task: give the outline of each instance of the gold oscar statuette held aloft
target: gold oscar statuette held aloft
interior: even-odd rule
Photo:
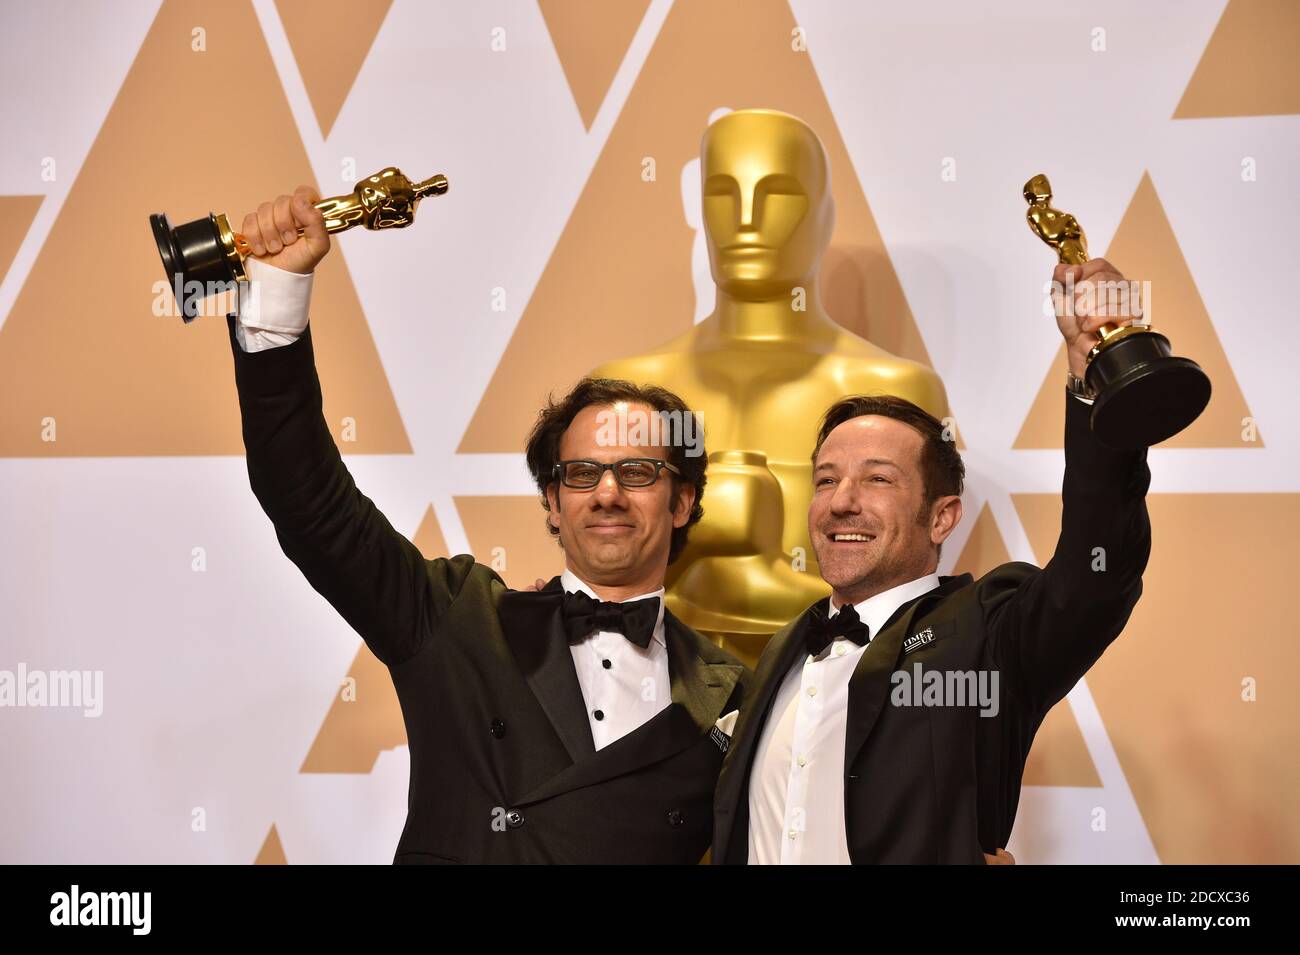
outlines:
[[[1201,414],[1210,399],[1211,383],[1204,371],[1191,359],[1173,356],[1168,338],[1147,324],[1117,325],[1108,321],[1097,330],[1098,340],[1088,354],[1084,382],[1095,395],[1090,422],[1092,430],[1103,443],[1122,450],[1152,446],[1184,430]],[[1025,184],[1022,194],[1028,203],[1027,222],[1036,235],[1058,252],[1059,262],[1075,266],[1089,261],[1085,234],[1073,215],[1051,208],[1052,190],[1046,175],[1036,175]]]
[[[211,214],[206,218],[173,227],[164,213],[150,215],[152,229],[164,267],[186,323],[197,317],[199,303],[214,292],[232,288],[246,277],[243,261],[252,251],[244,235],[231,230],[226,214]],[[438,174],[422,182],[414,183],[394,167],[388,167],[360,181],[350,194],[322,199],[314,205],[324,215],[327,232],[337,233],[359,226],[372,230],[407,227],[412,224],[418,204],[424,197],[442,195],[449,189],[446,175]]]

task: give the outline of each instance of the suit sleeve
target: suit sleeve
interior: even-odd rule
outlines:
[[[292,343],[258,352],[245,352],[236,341],[236,317],[227,316],[250,483],[254,494],[271,521],[284,554],[300,569],[312,586],[345,618],[380,660],[391,667],[417,654],[436,621],[459,592],[475,562],[469,555],[428,561],[357,488],[343,461],[323,416],[321,388],[315,366],[310,326]]]
[[[983,592],[992,655],[1009,689],[1039,715],[1063,698],[1124,628],[1142,592],[1142,576],[1151,552],[1151,528],[1145,500],[1150,481],[1146,449],[1123,451],[1106,447],[1094,436],[1089,425],[1090,407],[1067,394],[1062,524],[1055,551],[1044,569],[1032,568],[1012,590]]]

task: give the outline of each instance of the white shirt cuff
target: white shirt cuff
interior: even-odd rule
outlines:
[[[301,336],[308,323],[308,311],[314,273],[303,274],[291,272],[265,263],[252,256],[244,262],[249,284],[241,290],[236,339],[244,351],[253,352],[290,344]]]

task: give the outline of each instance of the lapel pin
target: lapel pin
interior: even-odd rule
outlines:
[[[903,651],[905,655],[932,643],[935,639],[931,628],[927,628],[907,638],[905,642]]]

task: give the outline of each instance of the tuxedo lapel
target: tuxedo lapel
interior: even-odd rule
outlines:
[[[706,735],[719,717],[743,671],[740,665],[728,662],[716,649],[692,632],[665,609],[664,624],[671,684],[671,702],[665,709],[633,731],[564,770],[519,800],[518,804],[523,805],[630,773],[679,753]]]
[[[685,709],[698,736],[706,735],[723,714],[723,710],[745,668],[727,659],[709,642],[688,628],[665,608],[664,619],[670,674],[672,703]]]
[[[898,608],[877,635],[873,636],[850,678],[849,689],[844,768],[846,779],[857,754],[869,736],[886,702],[891,685],[890,680],[900,657],[904,638],[911,630],[914,618],[933,604],[971,582],[973,578],[969,573],[957,576],[941,578],[940,586]]]
[[[582,762],[596,752],[590,726],[561,615],[563,593],[558,575],[540,591],[509,591],[501,596],[498,608],[504,639],[510,647],[530,687],[574,763]]]

